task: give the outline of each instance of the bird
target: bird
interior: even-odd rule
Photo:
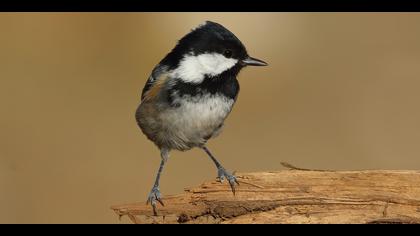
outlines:
[[[217,178],[222,184],[226,178],[234,195],[236,191],[235,186],[240,184],[234,174],[225,169],[207,147],[207,142],[221,133],[225,120],[230,113],[237,99],[240,88],[237,77],[242,68],[249,66],[268,66],[266,62],[249,56],[244,44],[230,31],[220,24],[212,21],[206,21],[193,29],[180,39],[175,46],[153,69],[142,91],[140,105],[136,108],[135,117],[138,125],[145,136],[155,144],[160,151],[161,161],[154,184],[146,202],[152,206],[154,215],[157,215],[157,202],[164,206],[160,190],[160,178],[171,151],[175,150],[182,151],[187,151],[194,148],[202,149],[216,165],[217,171]]]

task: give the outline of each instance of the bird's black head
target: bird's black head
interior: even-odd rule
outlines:
[[[198,55],[208,53],[215,53],[220,54],[228,58],[243,59],[247,57],[247,52],[245,47],[239,39],[231,32],[221,25],[213,22],[208,21],[203,24],[199,26],[190,33],[188,34],[179,41],[179,46],[184,47],[183,50],[192,52],[193,54]]]
[[[167,66],[179,77],[190,82],[199,82],[205,76],[216,76],[229,70],[237,72],[246,65],[263,66],[268,65],[262,61],[249,56],[245,47],[239,39],[231,32],[220,24],[211,21],[207,21],[200,25],[182,38],[175,47],[160,63]]]

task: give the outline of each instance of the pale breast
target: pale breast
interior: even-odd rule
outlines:
[[[195,146],[204,144],[208,138],[209,138],[222,126],[225,119],[233,108],[234,100],[221,95],[215,94],[207,94],[194,97],[188,96],[184,96],[182,98],[177,98],[174,102],[178,104],[178,106],[167,110],[160,114],[160,118],[163,123],[165,132],[169,137],[189,145]]]

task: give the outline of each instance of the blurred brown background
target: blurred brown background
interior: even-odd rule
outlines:
[[[420,112],[419,108],[420,64],[420,14],[408,13],[245,13],[56,13],[1,13],[0,18],[0,155],[0,223],[127,223],[127,218],[120,221],[108,207],[115,204],[144,201],[152,185],[160,159],[158,149],[142,135],[134,119],[134,112],[139,102],[141,90],[152,68],[175,44],[178,39],[204,20],[212,20],[224,25],[238,36],[247,47],[250,54],[268,62],[271,66],[260,68],[247,68],[240,73],[241,93],[222,135],[208,144],[227,169],[244,172],[282,169],[279,162],[286,161],[300,167],[328,169],[420,169]],[[204,180],[216,177],[216,170],[204,153],[198,150],[183,153],[173,152],[163,176],[161,189],[164,195],[179,193],[186,187],[196,185]]]

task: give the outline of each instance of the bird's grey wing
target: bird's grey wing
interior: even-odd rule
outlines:
[[[141,100],[149,99],[155,97],[159,92],[164,84],[168,78],[168,75],[167,66],[157,65],[152,72],[152,73],[149,77],[142,91]]]

